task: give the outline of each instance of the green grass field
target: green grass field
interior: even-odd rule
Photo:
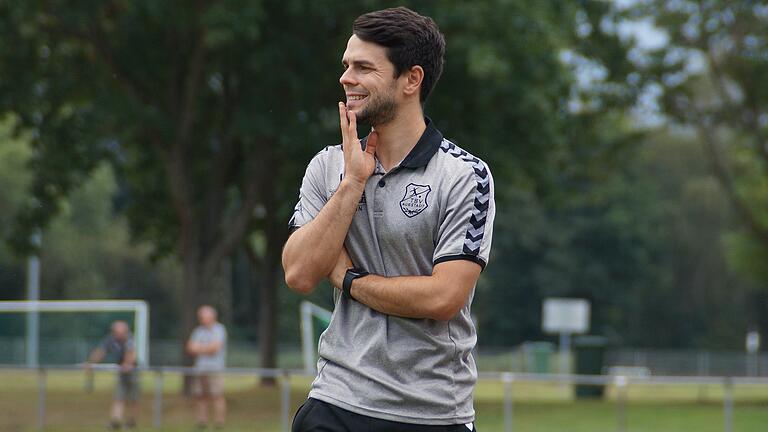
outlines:
[[[626,414],[627,430],[633,432],[692,431],[702,432],[723,430],[722,388],[715,386],[646,386],[634,385],[629,388]],[[514,383],[513,427],[515,432],[546,432],[553,431],[586,432],[617,431],[617,407],[613,390],[609,388],[604,399],[574,401],[572,387],[556,384]],[[105,430],[114,376],[110,373],[96,373],[93,392],[86,393],[84,374],[80,372],[54,372],[47,375],[46,432],[85,432]],[[268,388],[258,386],[255,377],[227,377],[226,388],[230,411],[227,431],[238,432],[253,431],[280,432],[280,387]],[[33,373],[0,371],[0,432],[19,432],[34,431],[37,408],[37,377]],[[735,389],[734,432],[768,431],[768,387],[742,386]],[[179,396],[181,376],[167,373],[164,379],[163,432],[191,431],[193,424],[193,407],[189,401]],[[480,381],[476,394],[477,425],[480,432],[503,431],[503,387],[499,382]],[[139,430],[151,430],[154,386],[153,375],[145,373],[142,380],[143,396]],[[310,381],[307,377],[296,377],[292,379],[291,415],[305,398]]]

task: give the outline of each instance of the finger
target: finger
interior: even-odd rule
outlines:
[[[371,155],[375,155],[376,150],[378,142],[378,135],[377,131],[373,130],[372,130],[368,137],[366,141],[366,146],[365,151]]]
[[[352,111],[348,111],[349,123],[349,127],[348,138],[352,141],[357,141],[358,139],[357,133],[356,114]]]
[[[347,142],[348,128],[349,126],[347,116],[347,110],[343,102],[339,102],[340,125],[343,142]]]

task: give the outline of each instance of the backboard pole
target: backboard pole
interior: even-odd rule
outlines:
[[[559,335],[559,348],[560,366],[559,370],[560,374],[569,374],[569,363],[571,348],[571,334],[567,332],[560,332]]]
[[[26,363],[29,368],[38,367],[39,357],[39,313],[37,309],[32,309],[26,316],[26,339],[27,343],[26,356]],[[27,296],[29,301],[36,302],[40,300],[40,265],[39,252],[36,252],[28,258],[27,273]],[[41,242],[41,235],[39,231],[32,235],[32,245],[39,246]]]

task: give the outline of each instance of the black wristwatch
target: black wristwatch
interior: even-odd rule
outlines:
[[[351,268],[346,271],[342,286],[342,291],[345,296],[349,298],[354,300],[351,294],[351,285],[353,280],[363,277],[370,273],[362,269],[355,268]]]

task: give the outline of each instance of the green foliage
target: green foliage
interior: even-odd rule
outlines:
[[[7,118],[0,122],[0,165],[0,183],[5,186],[0,189],[0,208],[5,209],[0,215],[0,225],[7,235],[13,216],[14,210],[21,206],[26,198],[24,191],[30,181],[30,174],[25,168],[31,154],[31,150],[28,145],[27,139],[23,137],[14,137],[12,132],[14,123],[12,118]]]
[[[738,271],[745,274],[751,275],[758,281],[768,281],[768,269],[765,264],[768,259],[768,251],[762,244],[751,237],[742,233],[733,233],[727,237],[728,249],[729,253],[728,257],[731,264]]]
[[[114,213],[112,202],[118,188],[112,170],[108,165],[100,165],[81,186],[77,188],[60,204],[61,211],[43,232],[43,243],[41,259],[42,274],[41,285],[44,297],[49,299],[140,298],[151,301],[151,316],[164,318],[150,321],[152,333],[157,336],[163,335],[170,336],[176,332],[173,317],[179,313],[174,305],[178,300],[181,276],[178,266],[172,261],[164,260],[153,265],[150,261],[150,248],[146,245],[132,244],[125,217]]]
[[[740,348],[744,330],[760,316],[761,303],[754,305],[753,287],[727,267],[729,244],[723,235],[735,226],[728,201],[713,176],[694,136],[686,132],[661,130],[650,133],[631,149],[623,152],[624,160],[579,183],[581,192],[558,205],[550,205],[518,190],[511,204],[498,215],[494,245],[494,259],[485,272],[475,299],[475,311],[480,319],[480,342],[485,345],[502,345],[541,338],[541,301],[548,296],[571,296],[591,299],[593,308],[592,332],[609,336],[616,343],[632,346],[724,348]],[[759,266],[759,255],[752,255],[754,266]]]
[[[118,186],[109,165],[100,165],[84,183],[58,204],[61,210],[43,233],[42,282],[44,298],[144,298],[153,299],[152,316],[173,316],[177,312],[173,306],[179,286],[179,271],[173,264],[165,261],[154,267],[148,261],[149,251],[147,247],[131,245],[125,219],[113,213],[113,200]],[[28,167],[33,154],[28,133],[13,137],[13,122],[9,118],[0,127],[0,209],[0,226],[5,237],[10,234],[15,213],[29,201],[26,192],[32,177]],[[0,246],[0,285],[3,299],[21,299],[25,297],[25,260],[13,254],[3,242]],[[172,321],[158,319],[152,321],[152,332],[158,335],[173,335]]]
[[[648,82],[653,82],[663,88],[661,107],[664,114],[673,121],[690,127],[698,133],[712,168],[743,224],[738,235],[731,236],[729,247],[756,252],[757,248],[768,249],[768,185],[768,87],[761,78],[768,72],[768,47],[765,28],[768,23],[768,10],[764,3],[739,0],[694,2],[658,0],[644,3],[643,7],[626,11],[626,16],[632,18],[652,18],[669,39],[667,44],[646,54],[638,68]],[[732,253],[731,258],[736,269],[766,282],[764,273],[749,263],[751,254]]]
[[[14,137],[13,131],[14,119],[10,117],[0,121],[0,210],[0,238],[6,238],[10,235],[13,219],[17,210],[23,206],[28,198],[25,193],[31,178],[30,174],[25,168],[31,156],[31,150],[25,137]],[[22,261],[14,254],[3,241],[0,245],[0,286],[6,298],[17,298],[21,296],[24,277],[23,273],[24,269]]]
[[[18,113],[24,126],[34,130],[34,194],[39,202],[22,214],[17,247],[28,237],[29,229],[43,223],[62,208],[63,198],[88,177],[102,159],[111,162],[120,180],[118,206],[127,213],[134,239],[151,242],[158,256],[176,252],[184,228],[183,198],[189,198],[193,217],[204,221],[247,200],[248,182],[259,184],[258,200],[265,211],[251,222],[256,232],[267,232],[288,219],[304,164],[318,149],[338,141],[334,101],[342,95],[337,83],[339,59],[355,15],[390,4],[374,0],[346,6],[331,2],[221,2],[205,8],[180,8],[164,3],[141,1],[42,8],[35,4],[5,5],[4,39],[15,43],[0,54],[7,60],[2,71],[15,85],[1,89],[0,106]],[[620,80],[622,56],[615,38],[593,25],[592,37],[576,36],[573,21],[576,14],[595,24],[607,9],[599,1],[568,5],[555,2],[509,1],[456,2],[412,2],[411,6],[437,19],[448,41],[446,71],[426,109],[447,135],[491,162],[498,184],[500,206],[518,204],[517,195],[527,197],[526,204],[547,214],[565,203],[569,195],[590,182],[592,168],[607,154],[624,145],[619,136],[598,138],[594,131],[607,121],[600,113],[567,114],[572,81],[570,68],[559,60],[561,50],[568,48],[605,65],[611,72],[607,81]],[[215,216],[196,233],[203,247],[210,247],[222,234]],[[563,243],[562,235],[550,234],[546,243],[527,231],[538,215],[515,227],[542,245]],[[183,148],[182,173],[172,173],[175,147]],[[266,244],[260,255],[262,261],[280,245]],[[101,281],[78,280],[80,293]],[[498,239],[512,235],[501,217]],[[173,179],[182,177],[187,193],[174,190]],[[603,109],[621,106],[617,99],[604,100]],[[550,255],[546,260],[561,261],[565,258]],[[552,287],[564,284],[550,277]],[[82,266],[94,257],[83,257]]]
[[[213,280],[227,256],[247,244],[253,255],[233,258],[232,317],[253,338],[258,317],[259,290],[280,291],[278,328],[283,341],[297,337],[297,297],[280,286],[279,254],[305,165],[320,148],[339,142],[335,102],[344,96],[338,84],[341,56],[356,15],[395,3],[375,0],[342,3],[333,1],[228,0],[183,6],[163,1],[117,1],[62,5],[37,1],[0,3],[0,112],[13,112],[18,131],[28,131],[30,146],[0,144],[0,163],[17,171],[0,170],[0,204],[11,203],[14,210],[0,213],[3,230],[16,214],[12,243],[19,253],[29,251],[29,233],[45,225],[44,282],[52,297],[112,295],[146,297],[169,318],[183,315],[198,298],[228,299],[226,290]],[[593,300],[593,329],[637,345],[723,344],[740,329],[709,318],[719,303],[736,312],[744,295],[742,284],[725,268],[720,233],[732,226],[724,199],[691,140],[657,134],[645,142],[625,113],[650,82],[666,85],[665,112],[680,122],[695,123],[685,110],[672,110],[675,100],[702,94],[728,123],[733,145],[725,152],[741,176],[734,189],[754,203],[765,201],[764,165],[746,145],[756,135],[739,126],[704,79],[675,80],[684,65],[672,51],[686,42],[682,30],[670,33],[673,44],[648,55],[643,67],[630,62],[632,46],[623,43],[615,28],[623,18],[604,1],[560,2],[524,0],[411,1],[405,4],[436,19],[447,39],[447,68],[425,108],[446,136],[489,162],[495,176],[498,209],[492,262],[482,276],[475,299],[483,344],[508,344],[539,337],[541,300],[552,295],[582,296]],[[764,66],[745,51],[725,51],[728,81],[742,89],[739,106],[763,106],[764,91],[753,78]],[[681,29],[688,14],[670,11],[657,2],[624,15],[653,11],[666,29]],[[753,252],[737,253],[745,243],[735,236],[728,243],[735,263]],[[320,287],[312,299],[330,306],[330,287]],[[182,283],[178,266],[161,258],[178,256],[185,271]],[[663,323],[668,332],[649,331],[648,322]],[[741,12],[737,19],[750,25],[760,22]],[[739,286],[738,294],[729,298],[724,287]],[[29,160],[29,171],[18,169],[20,160]]]

